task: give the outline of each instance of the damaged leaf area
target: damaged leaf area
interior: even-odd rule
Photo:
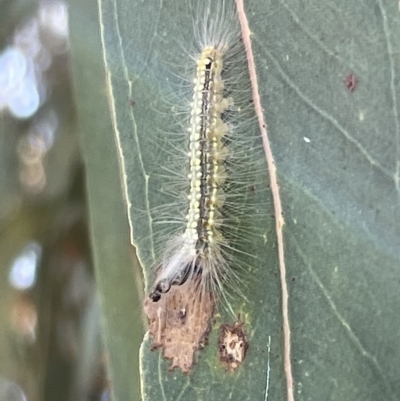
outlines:
[[[158,348],[162,348],[163,356],[168,359],[172,360],[170,370],[177,368],[181,369],[183,373],[189,373],[195,361],[195,354],[197,350],[203,348],[211,328],[211,321],[215,307],[215,301],[211,293],[198,290],[199,281],[199,277],[187,280],[183,285],[177,286],[172,286],[169,292],[163,294],[158,302],[154,302],[148,297],[144,304],[144,309],[150,321],[149,333],[153,336],[152,350]]]
[[[243,327],[243,322],[238,321],[231,325],[227,324],[221,326],[219,339],[218,342],[219,358],[229,371],[233,372],[241,365],[246,355],[249,345]]]

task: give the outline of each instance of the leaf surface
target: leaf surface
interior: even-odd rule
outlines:
[[[73,1],[70,8],[71,46],[77,106],[82,148],[86,171],[91,236],[97,286],[104,316],[103,320],[111,391],[114,400],[140,400],[138,353],[143,333],[143,325],[141,316],[140,273],[137,260],[130,244],[126,212],[119,177],[119,167],[112,125],[108,106],[100,38],[98,28],[98,9],[92,1]]]
[[[277,167],[286,224],[284,234],[292,341],[292,356],[296,400],[346,399],[353,400],[399,399],[399,320],[396,315],[400,305],[399,279],[400,245],[399,178],[400,125],[398,115],[400,52],[398,42],[400,28],[398,4],[388,1],[290,2],[252,1],[246,3],[252,37],[262,101]],[[157,144],[160,130],[168,131],[172,117],[162,112],[162,99],[170,98],[174,66],[185,62],[182,49],[191,45],[193,18],[181,4],[106,0],[100,2],[100,19],[104,58],[109,80],[108,94],[124,179],[132,236],[147,279],[160,251],[157,246],[163,233],[154,225],[156,207],[167,202],[162,191],[162,166],[168,162],[168,138]],[[254,223],[265,232],[264,238],[249,238],[257,249],[259,263],[249,272],[248,303],[243,303],[241,311],[249,324],[250,350],[244,366],[234,375],[227,374],[217,363],[215,329],[192,374],[188,376],[167,371],[168,365],[157,352],[150,353],[147,339],[141,353],[143,397],[147,400],[206,399],[265,400],[268,367],[270,363],[269,400],[280,400],[285,398],[282,346],[280,292],[273,218],[266,217]],[[265,205],[265,216],[271,216],[271,202],[266,192],[259,201]],[[268,336],[271,336],[271,352],[268,359]],[[217,316],[217,326],[226,316]]]

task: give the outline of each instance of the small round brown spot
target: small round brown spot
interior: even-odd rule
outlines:
[[[225,324],[220,327],[220,334],[218,342],[219,358],[222,363],[226,366],[226,369],[232,372],[242,363],[244,359],[249,346],[243,327],[244,323],[237,320],[233,325]]]

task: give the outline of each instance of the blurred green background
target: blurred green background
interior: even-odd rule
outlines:
[[[120,189],[118,165],[111,126],[96,127],[96,114],[108,106],[99,100],[93,107],[93,117],[81,131],[77,124],[77,110],[86,97],[74,91],[70,45],[69,13],[72,5],[62,1],[18,1],[0,0],[0,397],[0,401],[88,400],[111,401],[110,380],[124,383],[118,399],[138,399],[139,387],[137,351],[144,331],[139,307],[140,271],[134,270],[135,254],[130,244],[125,210]],[[122,339],[108,339],[112,346],[123,347],[124,354],[114,362],[106,351],[102,333],[109,325],[117,325],[130,336],[131,351],[127,350]],[[97,21],[97,4],[85,11],[84,4],[78,4],[78,13],[86,21],[75,34],[82,35],[82,29]],[[102,279],[95,280],[92,249],[96,249],[97,267],[103,270]],[[90,198],[104,199],[103,210],[88,206]],[[95,57],[94,66],[89,75],[92,79],[103,72]],[[116,285],[123,290],[105,300],[104,296]],[[114,376],[108,366],[117,364],[123,373]],[[96,135],[103,135],[102,129],[109,132],[105,139],[96,144]],[[110,307],[113,318],[105,322],[102,316]],[[130,318],[117,312],[132,307]],[[87,39],[83,51],[95,51]],[[91,149],[94,161],[87,161],[86,149]],[[94,215],[98,217],[95,226],[88,223]],[[95,230],[99,232],[96,240],[89,241]],[[98,177],[88,185],[92,173]]]

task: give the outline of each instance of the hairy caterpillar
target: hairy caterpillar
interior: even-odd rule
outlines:
[[[230,104],[229,99],[223,97],[223,83],[221,74],[223,66],[223,56],[218,46],[210,46],[203,49],[196,62],[197,66],[194,81],[194,87],[191,106],[189,131],[189,150],[188,155],[190,171],[187,177],[190,184],[188,199],[189,203],[186,218],[186,227],[183,233],[172,239],[166,252],[155,288],[150,294],[150,298],[156,303],[162,295],[169,291],[172,285],[180,285],[195,275],[201,275],[212,284],[220,285],[219,281],[226,264],[221,251],[221,247],[225,240],[219,229],[222,223],[221,210],[223,206],[225,193],[223,187],[226,177],[224,162],[228,153],[227,147],[224,143],[224,137],[229,133],[229,127],[222,119],[222,113],[226,111]]]
[[[234,3],[230,1],[210,2],[189,1],[189,5],[198,4],[194,21],[193,38],[196,44],[194,54],[188,57],[186,91],[187,102],[176,116],[181,133],[171,140],[173,151],[177,150],[178,175],[172,166],[166,166],[166,171],[179,178],[176,214],[171,211],[170,218],[158,211],[167,226],[175,225],[175,229],[169,232],[159,253],[156,276],[145,302],[145,310],[151,322],[150,331],[154,338],[153,347],[163,347],[164,356],[173,360],[171,367],[179,367],[185,372],[189,371],[194,361],[194,351],[203,344],[211,328],[211,319],[219,300],[235,316],[231,301],[233,294],[241,294],[241,284],[244,276],[249,267],[243,260],[243,256],[252,258],[251,245],[246,243],[249,234],[255,235],[251,223],[261,211],[255,193],[265,186],[265,174],[258,162],[255,151],[260,145],[252,116],[245,60]],[[165,209],[169,213],[170,204]]]

